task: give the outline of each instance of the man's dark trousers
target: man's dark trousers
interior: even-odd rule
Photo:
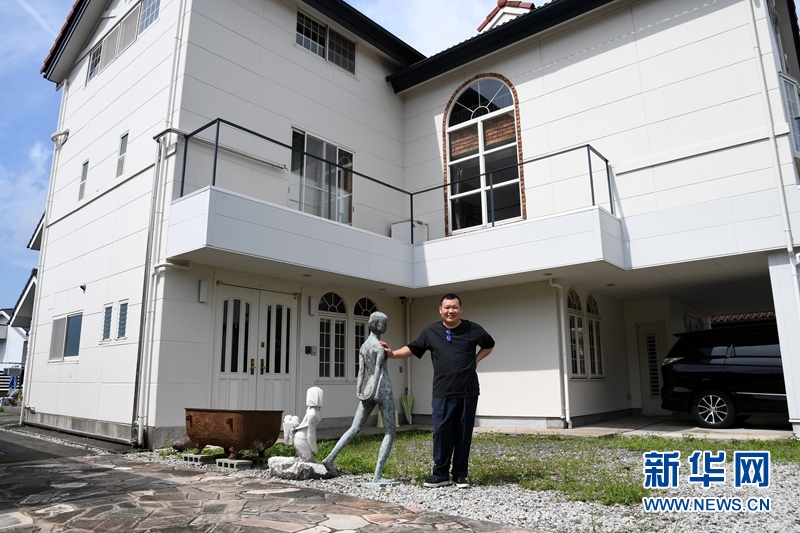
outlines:
[[[434,467],[432,474],[434,479],[441,480],[449,480],[451,457],[452,455],[452,475],[454,481],[460,478],[466,478],[468,474],[468,462],[476,411],[478,402],[478,396],[465,398],[432,398],[433,444]]]

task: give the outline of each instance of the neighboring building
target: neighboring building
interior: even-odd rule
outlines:
[[[437,317],[438,300],[447,291],[461,294],[467,318],[480,322],[498,341],[494,354],[480,365],[479,426],[562,427],[632,413],[660,414],[659,365],[678,332],[709,327],[710,316],[774,309],[779,328],[792,424],[800,428],[800,302],[795,255],[800,245],[800,162],[798,28],[793,0],[639,0],[554,0],[541,6],[501,0],[476,37],[426,58],[341,0],[77,0],[41,71],[62,92],[33,316],[34,328],[26,380],[24,421],[153,446],[183,433],[185,407],[280,410],[299,414],[307,387],[322,386],[325,397],[323,426],[348,425],[353,415],[357,354],[369,312],[378,308],[391,318],[385,341],[400,347]],[[430,415],[431,364],[426,358],[389,362],[396,396],[413,394],[415,422]]]
[[[9,385],[19,384],[22,371],[26,362],[28,345],[28,328],[15,327],[11,325],[14,309],[0,309],[0,397],[5,396],[13,387]]]

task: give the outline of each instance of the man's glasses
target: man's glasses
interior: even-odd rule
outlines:
[[[451,331],[450,329],[446,329],[446,340],[449,342],[451,342]]]

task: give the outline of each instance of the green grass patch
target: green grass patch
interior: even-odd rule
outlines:
[[[473,436],[470,460],[470,481],[476,485],[499,485],[512,483],[531,490],[556,490],[573,500],[612,504],[635,505],[651,492],[643,487],[642,453],[653,450],[664,451],[679,450],[683,459],[696,450],[726,451],[731,459],[734,450],[770,450],[773,462],[800,464],[800,441],[795,439],[772,441],[751,440],[743,441],[720,441],[694,438],[676,439],[657,437],[627,437],[617,436],[597,438],[570,437],[558,435],[511,435],[492,433]],[[397,433],[391,454],[384,471],[386,477],[415,483],[430,476],[432,464],[432,438],[429,432],[413,430]],[[360,475],[374,472],[382,435],[359,435],[341,453],[335,461],[340,472]],[[336,441],[320,441],[317,461],[321,461],[333,447]]]

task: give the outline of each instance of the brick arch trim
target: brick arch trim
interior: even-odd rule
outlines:
[[[508,78],[496,73],[482,73],[474,76],[460,85],[453,93],[445,108],[442,121],[442,137],[443,171],[444,219],[445,235],[450,235],[449,222],[449,208],[447,188],[448,163],[447,138],[447,125],[450,109],[463,90],[477,80],[483,78],[494,78],[503,82],[511,90],[514,101],[514,110],[518,155],[518,161],[523,162],[519,105],[519,98],[515,87]],[[521,215],[522,219],[526,220],[526,198],[524,182],[524,167],[519,165],[520,187]]]

